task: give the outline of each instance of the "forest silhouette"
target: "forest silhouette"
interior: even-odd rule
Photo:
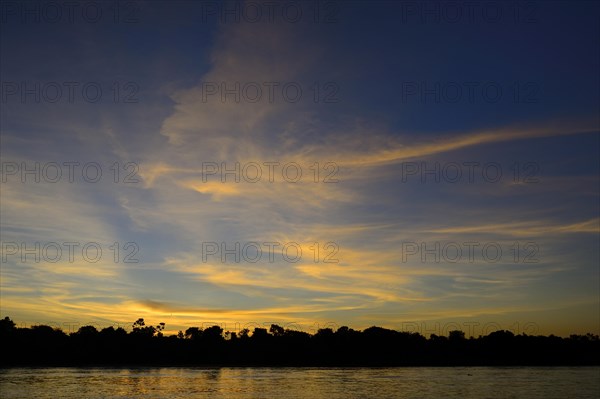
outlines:
[[[164,336],[165,324],[147,325],[142,318],[133,323],[130,333],[122,328],[107,327],[99,331],[93,326],[84,326],[69,334],[45,324],[19,329],[9,317],[0,320],[1,367],[30,366],[104,366],[109,367],[150,366],[506,366],[529,366],[600,365],[600,339],[597,334],[572,335],[567,338],[553,336],[516,335],[506,330],[496,331],[484,336],[466,338],[463,331],[450,331],[447,337],[433,334],[428,338],[416,332],[402,332],[374,326],[361,331],[346,327],[320,329],[314,334],[284,328],[274,324],[269,328],[244,329],[236,333],[227,331],[216,325],[207,328],[191,327],[174,335]]]

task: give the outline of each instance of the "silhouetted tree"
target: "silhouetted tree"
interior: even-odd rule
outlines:
[[[158,337],[162,337],[163,335],[163,331],[165,327],[165,323],[164,322],[160,322],[155,328],[155,331]]]
[[[156,331],[156,328],[152,326],[146,326],[143,318],[140,318],[132,324],[132,333],[137,335],[147,337],[153,337]]]
[[[465,333],[462,331],[458,330],[454,330],[449,332],[449,337],[448,337],[450,341],[461,341],[465,340]]]
[[[284,332],[284,328],[279,326],[275,324],[272,324],[269,330],[269,332],[273,335],[277,337],[279,336],[283,336],[285,331]]]
[[[249,337],[249,333],[250,333],[249,329],[245,328],[241,330],[240,329],[239,335],[241,339],[248,339]]]
[[[5,317],[5,318],[0,320],[0,334],[7,334],[12,333],[17,330],[16,329],[16,325],[9,317]]]
[[[258,327],[254,329],[252,336],[252,340],[257,341],[265,341],[269,338],[269,334],[265,328],[258,328]]]
[[[330,328],[319,329],[314,335],[272,324],[269,330],[256,327],[250,337],[248,329],[224,333],[220,326],[212,326],[204,329],[193,327],[167,337],[163,335],[165,323],[150,327],[141,318],[132,323],[132,330],[129,334],[122,328],[107,327],[99,331],[93,326],[83,326],[69,336],[59,329],[41,325],[18,329],[10,318],[0,319],[0,340],[2,347],[0,366],[45,366],[49,365],[68,366],[91,365],[97,366],[134,365],[249,365],[288,366],[400,366],[423,365],[441,366],[506,365],[600,365],[600,336],[591,334],[573,335],[568,337],[517,335],[509,331],[496,331],[484,336],[466,339],[463,331],[450,331],[447,337],[433,334],[428,339],[416,332],[402,332],[374,326],[361,331],[344,326],[334,331]]]
[[[191,327],[185,330],[185,338],[190,339],[197,339],[201,338],[203,331],[203,330],[197,327]]]
[[[203,338],[209,341],[215,342],[217,341],[221,341],[224,339],[223,334],[223,329],[217,325],[206,328],[203,333]]]
[[[97,329],[93,326],[89,325],[90,326],[84,326],[79,328],[79,330],[75,333],[72,334],[77,335],[81,337],[94,337],[98,335],[98,333]]]

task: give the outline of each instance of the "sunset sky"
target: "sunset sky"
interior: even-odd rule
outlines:
[[[328,1],[270,2],[158,1],[82,3],[71,9],[68,2],[2,2],[0,33],[2,183],[0,194],[1,272],[0,317],[10,316],[19,326],[46,323],[69,331],[85,324],[130,326],[139,316],[153,324],[165,321],[168,331],[218,324],[229,330],[275,324],[305,330],[346,325],[360,330],[373,325],[431,334],[460,329],[474,336],[501,329],[537,334],[600,333],[599,218],[600,177],[600,4],[596,2],[480,2],[470,8],[458,1]]]

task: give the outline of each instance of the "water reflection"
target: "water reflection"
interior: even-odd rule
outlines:
[[[58,368],[0,369],[0,393],[2,398],[192,398],[271,398],[275,397],[296,398],[362,398],[366,397],[389,398],[443,397],[448,398],[497,398],[516,397],[539,398],[558,398],[571,397],[596,399],[600,394],[600,367],[560,368],[504,368],[482,367],[478,368],[237,368],[142,368],[124,369]]]

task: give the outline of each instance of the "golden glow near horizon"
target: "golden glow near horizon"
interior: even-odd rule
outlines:
[[[361,45],[350,19],[330,26],[281,23],[241,23],[206,25],[194,40],[182,32],[193,26],[192,15],[182,15],[181,32],[166,33],[176,46],[155,42],[156,10],[144,4],[147,20],[123,29],[139,30],[132,48],[110,31],[79,32],[92,43],[114,46],[120,67],[107,64],[104,47],[89,55],[74,42],[69,50],[80,64],[58,57],[46,66],[50,80],[70,81],[76,64],[87,81],[134,81],[139,87],[138,102],[23,102],[10,95],[11,85],[3,85],[1,216],[2,247],[0,317],[10,316],[19,325],[50,324],[70,332],[85,324],[130,326],[139,317],[154,325],[165,321],[167,334],[193,326],[222,325],[226,331],[275,324],[305,330],[346,325],[359,330],[373,325],[432,334],[459,328],[474,337],[499,328],[531,334],[600,333],[598,289],[598,121],[592,107],[573,110],[553,92],[536,103],[515,103],[508,93],[502,102],[411,103],[388,93],[390,86],[399,94],[403,85],[385,64],[400,68],[405,81],[430,81],[419,58],[430,54],[402,42],[403,54],[394,54],[394,42],[379,43],[379,33],[364,33],[373,46]],[[2,35],[3,82],[35,81],[36,48],[44,48],[40,37],[22,69],[4,53],[32,40],[21,31],[20,36]],[[480,74],[458,63],[475,55],[462,53],[443,61],[467,81]],[[335,29],[347,30],[348,40],[357,43],[358,58],[341,45]],[[514,85],[514,75],[495,76],[490,72],[485,81],[504,82],[506,94]],[[302,101],[282,101],[299,86],[303,89]],[[264,91],[261,101],[247,101],[257,87]],[[438,27],[414,25],[398,29],[432,29],[444,38]],[[319,97],[335,92],[340,101],[326,103]],[[156,50],[153,57],[140,50],[145,45]],[[106,86],[104,96],[115,95],[114,86]],[[248,89],[236,94],[236,83]],[[266,94],[273,87],[273,102]]]

